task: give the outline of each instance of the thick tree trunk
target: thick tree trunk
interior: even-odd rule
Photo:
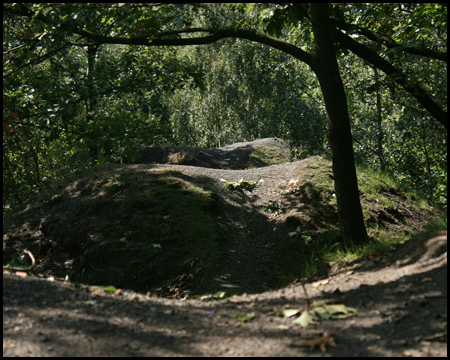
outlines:
[[[332,35],[332,30],[327,5],[319,3],[315,4],[310,3],[309,10],[316,46],[316,56],[317,64],[314,69],[320,83],[324,98],[327,113],[329,141],[332,155],[333,171],[340,223],[344,242],[347,245],[366,242],[367,238],[359,195],[354,157],[351,131],[346,98],[337,62]]]

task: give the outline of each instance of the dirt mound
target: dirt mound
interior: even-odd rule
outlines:
[[[306,356],[311,351],[299,346],[299,341],[321,338],[323,330],[334,334],[338,348],[327,349],[330,355],[353,356],[447,355],[443,341],[446,316],[446,233],[437,238],[419,237],[388,253],[375,252],[357,260],[334,263],[323,257],[326,249],[339,249],[339,230],[330,162],[318,156],[288,163],[286,149],[273,139],[262,139],[254,142],[234,144],[220,149],[162,148],[144,149],[139,164],[103,166],[79,175],[43,194],[28,206],[4,219],[3,264],[26,265],[27,259],[21,251],[28,248],[36,258],[35,277],[4,274],[4,355],[102,356],[247,355]],[[361,182],[361,198],[369,233],[374,238],[417,233],[436,212],[370,173],[359,175]],[[280,311],[304,305],[307,299],[329,298],[334,295],[358,311],[356,317],[337,321],[328,320],[301,330],[290,319],[278,316]],[[181,298],[208,293],[207,300],[172,300],[166,296]],[[315,274],[306,285],[307,296],[298,279]],[[46,282],[52,278],[63,280],[67,275],[71,282]],[[218,299],[234,293],[241,294],[227,299]],[[209,168],[200,164],[200,159],[209,163]],[[179,164],[190,158],[191,165]],[[147,164],[154,161],[166,164]]]
[[[179,146],[148,146],[140,148],[140,157],[133,163],[140,164],[172,164],[196,166],[217,169],[227,169],[240,170],[250,167],[260,167],[289,161],[288,144],[283,140],[272,138],[266,138],[248,142],[241,142],[219,148],[198,148]]]
[[[311,275],[320,270],[324,276],[329,268],[328,261],[321,259],[321,251],[339,246],[339,228],[330,163],[319,157],[262,167],[251,167],[246,170],[227,170],[195,166],[159,164],[110,165],[94,169],[55,188],[22,211],[6,217],[4,223],[3,264],[23,261],[22,249],[30,250],[37,259],[36,273],[46,276],[67,277],[80,283],[108,285],[164,295],[181,296],[227,291],[231,293],[256,293],[285,286],[297,278]],[[371,235],[380,237],[380,232],[413,232],[419,230],[433,214],[432,210],[419,207],[404,195],[378,181],[373,186],[380,188],[373,194],[366,193],[361,198],[368,222],[374,225]],[[267,146],[279,146],[275,139],[264,139],[249,143],[240,143],[225,147],[215,164],[251,149],[249,159],[260,164],[287,161],[285,157],[271,157],[273,148]],[[311,259],[317,259],[312,266],[298,266],[304,261],[311,264]],[[250,184],[250,188],[239,188],[240,181]],[[227,184],[237,184],[237,190],[227,189]],[[198,149],[190,149],[189,154],[195,154]],[[244,161],[240,154],[235,161]]]

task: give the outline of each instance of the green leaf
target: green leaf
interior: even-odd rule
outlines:
[[[224,298],[226,295],[226,291],[220,291],[214,294],[215,299],[216,298]]]
[[[227,291],[218,291],[220,292],[216,292],[213,296],[215,298],[223,298],[230,297],[236,295],[236,293],[234,293]]]
[[[224,184],[227,187],[233,190],[239,190],[246,189],[250,190],[254,189],[257,185],[257,183],[253,181],[244,181],[242,177],[239,181],[235,182],[229,182],[223,179],[220,179]]]
[[[294,232],[290,232],[287,234],[291,237],[299,235],[301,233],[301,229],[302,228],[298,227],[297,228]]]
[[[255,4],[253,3],[248,3],[246,6],[245,10],[246,12],[250,12],[254,7]]]
[[[242,322],[246,322],[252,319],[256,316],[256,312],[252,312],[245,315],[233,315],[233,316]]]
[[[117,290],[116,289],[114,286],[109,286],[105,288],[104,287],[104,292],[113,293]]]
[[[263,210],[264,212],[273,213],[280,210],[281,208],[281,207],[280,203],[276,202],[269,202]]]

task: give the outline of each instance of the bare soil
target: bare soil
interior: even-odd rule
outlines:
[[[104,201],[85,211],[91,220],[79,220],[67,229],[52,225],[56,207],[61,218],[76,211],[75,205],[60,193],[50,195],[44,205],[35,205],[4,220],[4,262],[26,246],[37,256],[36,277],[23,272],[3,272],[3,356],[447,356],[447,233],[417,235],[387,252],[337,264],[325,264],[316,275],[306,279],[294,281],[279,264],[291,258],[285,256],[298,248],[286,240],[298,226],[320,234],[331,233],[337,217],[333,204],[324,192],[311,190],[311,179],[317,169],[324,169],[324,162],[316,157],[275,165],[260,152],[288,160],[286,145],[273,139],[262,139],[255,142],[241,143],[218,149],[197,149],[182,147],[155,147],[141,149],[142,156],[136,164],[106,166],[102,171],[113,176],[167,170],[175,171],[183,181],[212,191],[215,195],[214,214],[221,232],[220,256],[204,275],[194,258],[186,271],[175,279],[139,292],[123,287],[112,293],[104,292],[105,284],[90,286],[55,279],[72,265],[72,258],[92,259],[93,246],[87,242],[80,255],[80,247],[71,247],[57,237],[69,231],[78,232],[85,225],[93,235],[109,223],[111,228],[119,216],[111,205],[105,210]],[[367,222],[378,224],[393,233],[418,233],[432,216],[432,211],[416,208],[405,195],[386,188],[383,194],[396,204],[395,208],[381,206],[362,195],[362,204],[368,207]],[[331,299],[357,310],[348,318],[322,320],[305,328],[292,324],[294,317],[279,316],[281,310],[296,309],[322,299]],[[255,189],[234,191],[226,188],[221,180],[238,181],[243,178],[258,183]],[[224,298],[191,299],[186,295],[213,294],[219,291],[235,292],[241,295]],[[78,197],[86,200],[91,196],[87,181],[85,190],[79,188]],[[125,191],[119,189],[108,201],[117,204]],[[323,245],[317,235],[310,246]],[[269,203],[277,205],[272,212],[264,211]],[[293,280],[282,288],[279,284],[283,280]],[[98,260],[89,266],[101,266]],[[376,237],[376,230],[371,230],[371,236]],[[278,149],[275,154],[266,149]],[[329,176],[325,169],[321,176]]]

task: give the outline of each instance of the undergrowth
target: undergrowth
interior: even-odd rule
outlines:
[[[321,226],[313,231],[297,227],[298,236],[292,237],[290,232],[284,242],[283,254],[275,267],[275,273],[279,280],[281,286],[285,286],[297,279],[310,279],[316,277],[326,277],[331,266],[337,263],[342,265],[354,259],[360,258],[375,259],[390,250],[397,245],[423,233],[432,234],[447,229],[447,217],[443,214],[439,213],[429,220],[428,224],[421,230],[415,232],[407,231],[390,232],[382,222],[369,222],[370,212],[376,209],[397,209],[396,197],[409,202],[415,210],[425,210],[432,211],[433,207],[428,203],[426,199],[407,189],[385,174],[366,168],[358,167],[359,188],[365,199],[371,202],[369,206],[363,204],[363,211],[369,238],[368,243],[357,245],[343,246],[338,224],[331,222],[315,222]],[[332,219],[336,214],[336,208],[329,205],[335,205],[334,188],[330,168],[331,162],[322,160],[308,166],[313,171],[302,176],[307,181],[301,189],[311,198],[315,200],[313,213],[320,212],[321,217]],[[408,226],[408,218],[403,220]]]

